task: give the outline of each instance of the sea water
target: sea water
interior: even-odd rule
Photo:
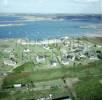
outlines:
[[[102,23],[100,21],[88,20],[89,21],[81,20],[64,19],[62,20],[44,20],[34,21],[36,20],[28,21],[22,21],[22,19],[20,17],[16,16],[10,17],[12,16],[0,16],[0,36],[1,40],[3,38],[23,38],[27,39],[25,38],[32,40],[39,40],[53,38],[57,38],[67,36],[85,36],[87,34],[97,33],[101,33],[102,31],[102,29],[98,29],[90,27],[86,28],[81,28],[84,27],[92,25],[97,25]],[[13,25],[8,25],[8,24],[12,24]],[[16,24],[18,25],[15,25]]]

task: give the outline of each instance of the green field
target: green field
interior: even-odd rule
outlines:
[[[49,69],[43,70],[33,71],[32,68],[34,66],[33,63],[29,63],[25,64],[24,65],[19,67],[13,70],[15,71],[4,79],[6,80],[4,81],[6,85],[17,83],[19,83],[26,82],[30,80],[35,82],[36,81],[42,81],[51,80],[64,77],[85,77],[90,76],[97,75],[102,73],[102,61],[95,61],[97,62],[86,64],[88,65],[81,66],[81,65],[73,67],[68,68],[64,66],[63,66],[60,68],[53,69]]]

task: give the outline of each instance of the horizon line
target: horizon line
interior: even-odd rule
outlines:
[[[4,13],[0,13],[1,14],[23,14],[21,15],[25,14],[29,15],[27,14],[36,15],[102,15],[102,13],[20,13],[16,12],[18,13],[14,12],[8,12],[10,13],[2,12]]]

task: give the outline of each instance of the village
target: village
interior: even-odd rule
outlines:
[[[61,64],[69,66],[73,66],[77,64],[82,64],[90,62],[101,59],[101,57],[99,56],[101,53],[102,47],[101,45],[97,45],[89,42],[76,39],[72,39],[67,37],[63,37],[65,38],[51,40],[45,41],[31,42],[24,40],[17,40],[15,45],[14,46],[14,47],[5,48],[3,52],[7,55],[9,56],[4,58],[3,59],[3,64],[5,65],[12,66],[14,68],[23,64],[27,62],[34,62],[36,64],[42,64],[42,68],[46,69],[47,68],[51,68],[60,67],[60,63]],[[43,64],[45,65],[43,68]],[[40,68],[41,67],[37,68],[40,69]]]
[[[56,95],[62,95],[63,93],[63,97],[66,96],[64,97],[68,96],[68,98],[63,100],[74,100],[70,98],[72,96],[70,92],[68,94],[68,92],[67,88],[65,90],[65,87],[69,87],[73,90],[73,86],[72,85],[77,83],[79,81],[79,77],[69,78],[64,79],[64,76],[59,74],[63,79],[56,78],[52,80],[45,80],[47,79],[46,77],[44,82],[43,78],[39,74],[38,76],[40,77],[34,77],[33,74],[36,75],[38,75],[34,73],[46,71],[53,70],[53,71],[58,69],[59,72],[59,70],[64,68],[65,71],[68,68],[74,68],[78,66],[81,66],[86,65],[89,63],[97,61],[102,59],[102,45],[97,44],[89,42],[90,41],[83,40],[79,38],[74,38],[64,37],[59,39],[54,39],[38,41],[31,41],[19,39],[14,41],[15,40],[11,40],[12,42],[11,43],[12,45],[6,47],[4,46],[1,48],[0,53],[2,54],[2,58],[0,58],[0,68],[1,70],[0,75],[1,79],[8,76],[11,73],[21,73],[25,72],[25,73],[29,72],[32,73],[31,77],[28,77],[29,82],[26,82],[27,80],[23,82],[23,80],[12,83],[12,86],[5,86],[3,87],[8,89],[8,87],[12,89],[12,87],[15,89],[23,91],[21,92],[32,91],[46,91],[50,90],[49,91],[43,98],[43,95],[35,96],[36,99],[34,100],[53,100],[59,96]],[[52,73],[55,74],[55,76],[53,74],[53,79],[55,77],[57,77],[57,75],[56,71]],[[36,78],[40,79],[40,81],[35,81],[37,80]],[[75,97],[75,93],[72,91],[72,93]],[[49,77],[52,77],[49,72]],[[53,92],[52,93],[52,88],[55,91]],[[35,78],[34,81],[33,83],[33,78]],[[7,42],[6,40],[5,44]]]

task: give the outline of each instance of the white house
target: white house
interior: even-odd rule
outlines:
[[[98,58],[94,56],[90,56],[90,58],[88,59],[93,60],[98,60]]]
[[[14,84],[14,88],[21,88],[22,85],[20,84]]]
[[[36,59],[37,62],[40,63],[44,62],[45,60],[45,56],[37,56]]]
[[[53,60],[50,61],[50,62],[53,67],[57,66],[57,61]]]
[[[51,50],[50,49],[48,45],[44,45],[43,48],[47,50]]]
[[[86,58],[86,56],[82,54],[81,53],[80,58]]]
[[[69,64],[69,61],[66,56],[62,57],[61,60],[62,64],[67,65]]]
[[[4,60],[4,65],[12,66],[16,66],[17,63],[15,61],[9,60]]]
[[[30,51],[30,49],[24,49],[24,51],[22,52],[29,53]]]
[[[13,49],[12,48],[8,48],[3,51],[6,53],[11,53]]]
[[[9,58],[15,58],[15,55],[12,53],[10,53]]]
[[[97,45],[97,48],[102,48],[102,46],[101,45]]]

